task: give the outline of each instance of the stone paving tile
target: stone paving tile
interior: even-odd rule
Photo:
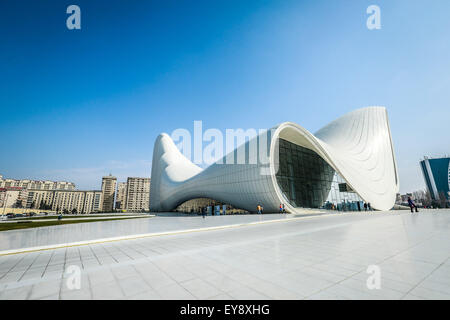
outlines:
[[[131,296],[127,297],[128,300],[160,300],[161,298],[153,289],[149,289],[144,292]]]
[[[414,286],[413,284],[407,283],[397,279],[396,280],[390,279],[383,275],[383,272],[382,274],[381,283],[381,287],[397,291],[405,294],[406,293],[410,291]],[[364,271],[352,276],[351,279],[353,279],[364,282],[367,281],[367,280],[370,275]]]
[[[101,300],[122,299],[126,298],[122,290],[119,285],[116,281],[111,281],[113,282],[108,282],[100,283],[96,285],[92,285],[91,290],[92,288],[93,299],[97,300],[99,299]]]
[[[170,285],[176,284],[176,281],[174,280],[166,274],[158,270],[158,272],[151,273],[142,275],[149,285],[156,290],[162,287],[164,287]]]
[[[233,300],[233,299],[230,295],[223,293],[221,294],[220,294],[216,296],[208,298],[207,300]]]
[[[155,289],[156,293],[163,299],[188,300],[192,300],[197,298],[179,284],[178,283],[174,283],[172,284]]]
[[[27,285],[29,286],[24,286],[15,288],[2,290],[0,293],[0,300],[22,300],[29,299],[30,293],[31,295],[32,285]]]
[[[225,292],[228,292],[233,290],[241,286],[242,286],[240,282],[237,281],[232,279],[226,275],[222,274],[217,274],[213,275],[207,276],[203,279],[215,287],[220,289]]]
[[[119,280],[133,276],[137,275],[136,274],[136,270],[133,266],[129,265],[119,265],[112,267],[111,270],[114,275],[115,278]]]
[[[90,288],[83,288],[71,290],[66,291],[62,291],[59,296],[58,299],[65,300],[90,300],[93,298],[92,295]]]
[[[198,299],[204,300],[218,295],[223,293],[223,292],[207,282],[203,280],[199,279],[193,279],[181,283],[182,286]]]
[[[114,275],[110,269],[108,268],[109,269],[103,268],[105,269],[102,269],[91,271],[88,274],[89,279],[92,286],[97,286],[95,285],[107,283],[115,281],[115,279]]]
[[[19,280],[23,275],[25,271],[23,270],[21,271],[9,272],[3,276],[0,280],[0,283],[6,283],[15,282]]]
[[[422,298],[411,294],[408,294],[401,299],[403,300],[423,300],[426,298]]]
[[[421,283],[420,283],[419,287],[435,291],[439,292],[446,295],[450,295],[450,285],[447,283],[433,280],[429,278],[427,278]]]
[[[316,294],[326,294],[335,296],[339,299],[350,300],[383,300],[383,298],[364,291],[347,286],[341,284],[337,284],[333,286],[325,289]],[[315,295],[311,295],[312,298]]]
[[[37,283],[32,286],[31,294],[28,299],[42,299],[51,296],[59,296],[59,295],[61,288],[61,280],[51,280],[43,282]]]
[[[195,275],[187,270],[180,266],[172,265],[165,265],[160,267],[160,268],[164,273],[177,282],[180,282],[190,280],[195,278]],[[157,261],[156,264],[158,264]]]
[[[328,291],[321,291],[308,297],[306,300],[349,300],[349,299],[344,297],[344,295],[340,295],[336,293]]]
[[[424,299],[437,300],[446,300],[450,299],[448,294],[446,294],[436,290],[425,288],[423,286],[419,286],[410,291],[410,294]]]
[[[271,299],[292,300],[297,300],[305,298],[300,294],[284,288],[268,281],[258,281],[253,283],[248,284],[249,288],[254,290],[267,296]]]
[[[271,298],[270,297],[259,292],[253,289],[243,286],[241,286],[226,293],[229,295],[234,299],[239,300],[243,299],[254,300],[268,300]]]
[[[404,293],[396,290],[393,290],[382,285],[380,289],[368,289],[367,286],[366,280],[358,280],[353,278],[351,279],[347,279],[339,283],[340,285],[355,289],[363,293],[376,296],[383,299],[392,300],[396,300],[401,299],[404,295]]]
[[[136,275],[120,279],[118,282],[123,292],[126,297],[135,296],[135,295],[144,293],[150,290],[151,288],[144,280],[143,278],[137,275]]]

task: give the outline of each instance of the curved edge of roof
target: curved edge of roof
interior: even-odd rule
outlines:
[[[387,113],[385,107],[368,107],[353,111],[333,121],[314,134],[294,122],[284,122],[274,127],[270,142],[270,174],[261,175],[262,163],[237,165],[224,164],[226,156],[205,169],[196,166],[180,152],[169,135],[161,133],[156,140],[153,154],[150,205],[151,211],[168,211],[185,201],[196,198],[212,198],[254,212],[257,204],[261,204],[269,211],[276,211],[280,203],[285,203],[289,212],[301,213],[308,209],[293,207],[287,202],[276,180],[277,161],[276,140],[281,138],[314,151],[332,167],[365,202],[370,202],[372,207],[379,210],[388,210],[393,207],[399,187],[397,168]],[[244,144],[246,149],[251,140]]]

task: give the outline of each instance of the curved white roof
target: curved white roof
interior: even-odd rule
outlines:
[[[382,107],[368,107],[351,112],[330,123],[314,135],[302,127],[292,122],[286,122],[274,127],[270,139],[270,164],[265,164],[258,159],[256,163],[234,164],[227,164],[226,156],[204,170],[194,164],[181,154],[170,137],[164,133],[158,136],[154,147],[150,199],[150,210],[155,211],[170,211],[185,201],[196,198],[211,198],[250,211],[255,211],[257,205],[261,203],[266,212],[277,211],[280,203],[285,203],[288,212],[302,212],[302,208],[292,207],[286,200],[277,182],[276,175],[278,157],[277,142],[280,138],[314,151],[330,165],[365,202],[369,202],[374,209],[387,210],[393,207],[399,187],[398,175],[386,109]],[[247,159],[252,158],[250,144],[255,141],[251,140],[238,148],[245,148]],[[259,143],[263,141],[261,135],[254,138]]]

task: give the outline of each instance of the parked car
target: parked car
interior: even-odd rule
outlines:
[[[20,217],[24,217],[24,215],[22,214],[15,214],[16,219],[17,218]]]
[[[15,216],[15,214],[13,213],[7,213],[6,216],[8,218],[14,218]]]

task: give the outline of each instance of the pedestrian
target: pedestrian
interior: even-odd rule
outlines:
[[[372,210],[370,202],[368,204],[368,210],[371,211],[372,211]]]
[[[202,208],[202,218],[205,219],[206,212],[206,208]]]
[[[364,203],[364,211],[367,211],[367,203]]]
[[[261,214],[263,214],[263,210],[264,210],[263,206],[261,206]]]
[[[285,205],[283,202],[282,207],[283,205],[282,211],[283,209],[283,213],[286,213],[285,209]]]
[[[279,209],[280,213],[283,213],[283,206],[284,205],[280,204]]]
[[[416,213],[417,211],[418,213],[418,209],[417,207],[411,198],[412,197],[408,197],[408,205],[410,206],[411,212],[411,213],[415,212],[413,210],[414,208]]]
[[[260,214],[261,214],[261,207],[258,203],[257,208],[257,213]]]

